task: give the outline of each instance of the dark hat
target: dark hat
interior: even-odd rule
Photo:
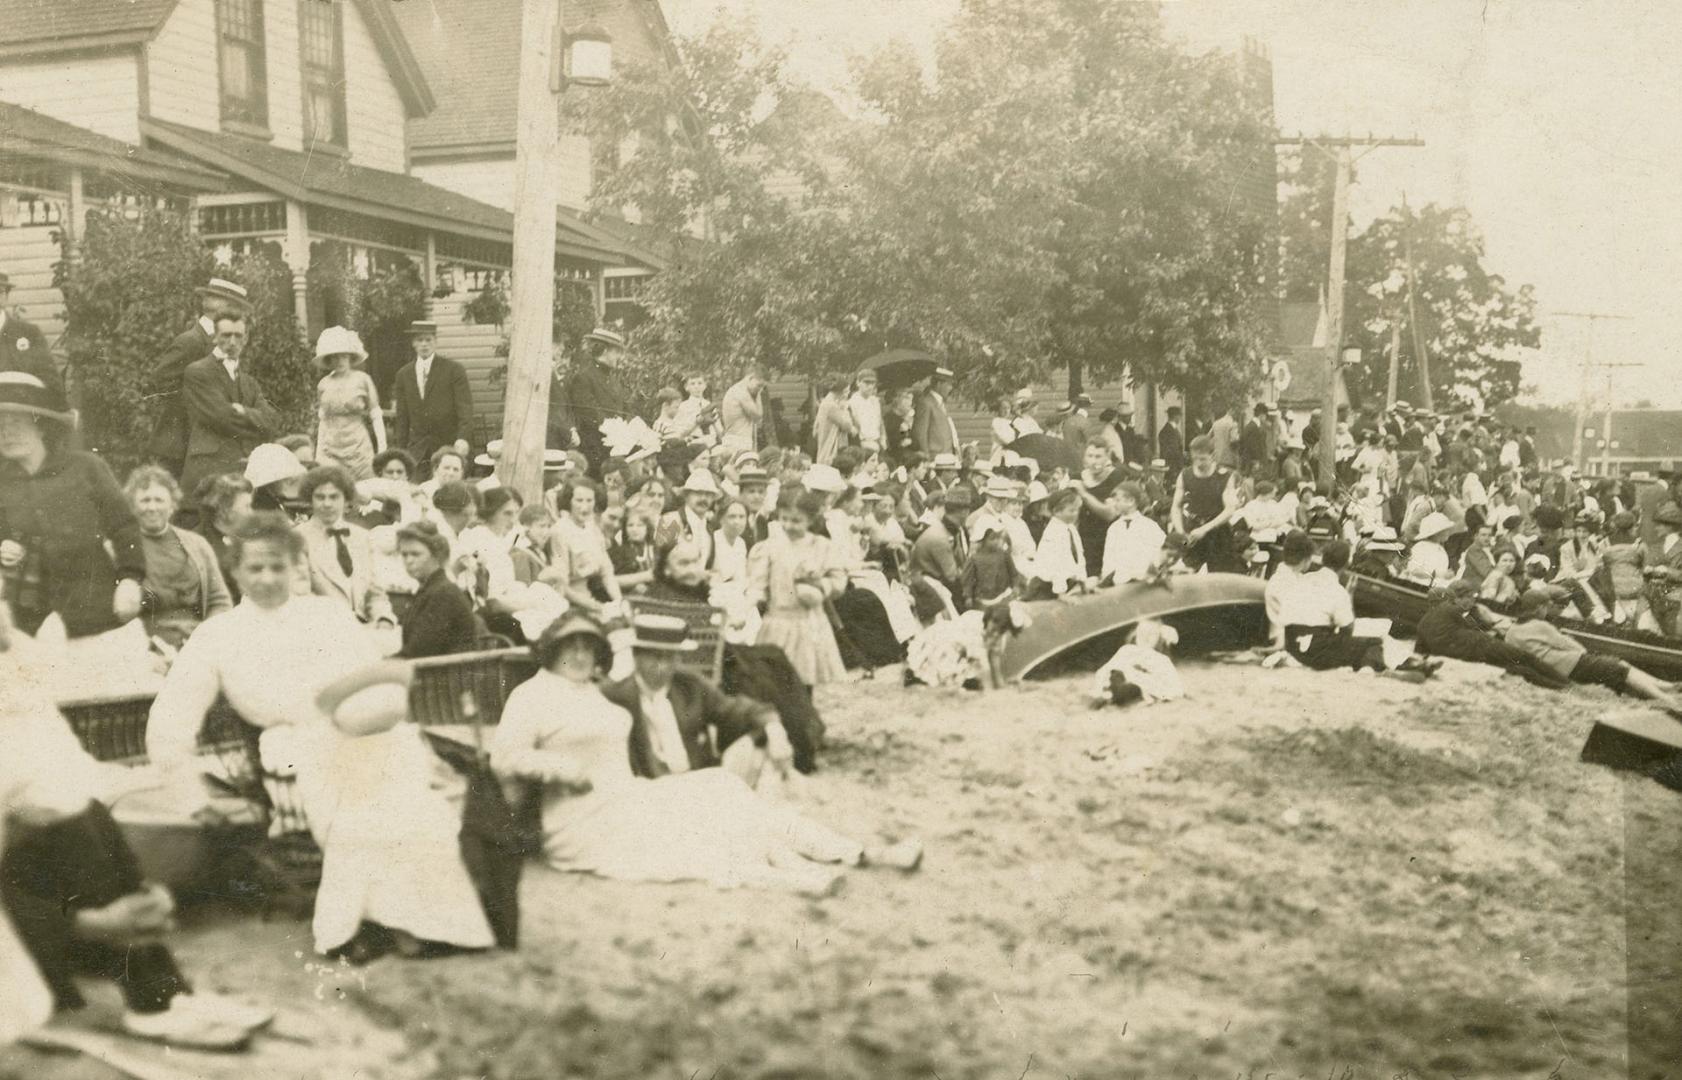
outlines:
[[[1090,396],[1084,393],[1079,393],[1071,396],[1070,403],[1078,407],[1090,407],[1092,403]]]
[[[418,320],[413,322],[407,327],[406,332],[409,336],[428,335],[436,336],[438,331],[437,322],[429,320]]]
[[[1656,523],[1682,526],[1682,507],[1674,502],[1666,502],[1660,506],[1653,516]]]
[[[9,289],[13,286],[8,275],[4,272],[0,270],[0,290]]]
[[[244,286],[222,278],[211,278],[205,286],[195,288],[194,293],[202,298],[213,298],[221,300],[246,311],[250,310],[251,304],[248,291]]]
[[[67,425],[74,425],[75,419],[61,391],[48,386],[33,374],[22,371],[0,371],[0,412],[12,412],[38,416]]]
[[[972,487],[967,483],[959,483],[953,485],[944,491],[945,507],[953,509],[973,509],[976,504],[976,497]]]
[[[1463,599],[1478,595],[1480,588],[1478,584],[1463,578],[1457,578],[1446,585],[1443,590],[1443,594],[1452,599]]]
[[[1515,605],[1516,614],[1522,615],[1533,615],[1543,613],[1554,604],[1563,602],[1569,594],[1564,588],[1551,585],[1546,585],[1539,588],[1531,588],[1520,596]]]
[[[698,648],[698,643],[691,637],[687,623],[683,619],[673,616],[643,614],[635,617],[632,622],[634,637],[632,649],[649,651],[692,652]]]
[[[1532,517],[1539,528],[1552,529],[1562,528],[1565,522],[1564,513],[1556,506],[1548,504],[1536,508]]]
[[[612,664],[612,648],[600,623],[585,614],[573,610],[550,623],[531,646],[532,657],[543,668],[548,668],[558,657],[562,643],[571,637],[582,636],[590,638],[595,647],[598,665],[605,672]]]
[[[770,478],[768,472],[757,464],[750,464],[739,469],[737,475],[737,482],[738,490],[749,485],[768,485]]]

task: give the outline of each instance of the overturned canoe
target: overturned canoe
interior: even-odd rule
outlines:
[[[1569,620],[1553,620],[1560,630],[1590,651],[1613,656],[1657,677],[1668,680],[1682,679],[1682,642],[1644,631],[1605,624],[1597,625]],[[1381,580],[1360,575],[1350,575],[1350,585],[1356,615],[1391,619],[1396,629],[1411,633],[1422,616],[1434,603],[1425,587],[1406,581]]]
[[[1097,656],[1103,647],[1114,649],[1127,629],[1143,619],[1159,619],[1180,627],[1183,640],[1195,623],[1202,623],[1231,643],[1251,643],[1265,633],[1264,582],[1250,576],[1231,574],[1192,574],[1169,576],[1161,584],[1130,583],[1072,599],[1027,603],[1032,623],[1008,639],[1000,653],[999,674],[1004,681],[1017,681],[1049,665],[1053,660],[1089,649]],[[1233,613],[1211,621],[1208,613],[1226,608]],[[1089,668],[1094,671],[1108,655],[1101,655]]]

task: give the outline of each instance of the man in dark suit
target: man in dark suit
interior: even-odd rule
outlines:
[[[724,694],[700,675],[678,670],[678,658],[697,649],[682,618],[642,614],[633,621],[635,674],[604,687],[604,696],[631,713],[630,758],[633,773],[650,779],[711,767],[727,767],[753,786],[768,763],[785,774],[792,763],[792,746],[773,706],[753,699]]]
[[[8,275],[0,271],[0,371],[21,371],[34,375],[55,392],[63,393],[64,385],[43,333],[37,326],[12,314],[8,308],[12,286]]]
[[[600,428],[602,421],[611,418],[624,418],[630,414],[625,402],[624,379],[616,370],[625,354],[626,342],[622,335],[610,328],[598,328],[583,337],[583,355],[576,360],[566,386],[565,403],[576,433],[578,447],[590,465],[591,474],[597,476],[608,455]]]
[[[257,446],[273,439],[279,432],[279,414],[268,404],[259,383],[242,368],[241,359],[247,336],[247,322],[243,314],[224,312],[215,321],[215,343],[211,354],[187,366],[183,376],[182,395],[189,424],[187,451],[181,486],[191,493],[204,478],[240,470],[246,457]]]
[[[748,523],[743,536],[749,549],[768,539],[771,520],[775,515],[774,508],[767,509],[766,504],[769,487],[769,474],[755,462],[741,467],[738,471],[737,482],[738,494],[748,512]]]
[[[407,329],[417,359],[401,368],[395,376],[390,394],[395,412],[392,446],[406,451],[414,458],[423,477],[430,473],[432,454],[441,446],[451,446],[466,460],[474,416],[471,389],[465,369],[460,364],[436,354],[437,323],[417,320]]]
[[[909,563],[911,571],[943,586],[955,606],[961,610],[961,594],[959,583],[963,567],[968,562],[969,544],[964,522],[976,503],[967,484],[955,484],[939,496],[943,503],[942,518],[925,529],[912,546]]]
[[[930,457],[944,453],[957,454],[959,449],[956,429],[950,418],[945,399],[954,383],[954,374],[950,369],[942,367],[936,369],[928,387],[916,401],[912,434],[915,448]]]
[[[142,389],[148,399],[160,399],[161,407],[153,434],[148,446],[148,455],[179,478],[182,474],[189,437],[189,426],[182,391],[185,370],[191,364],[206,357],[214,347],[215,319],[224,312],[250,314],[250,305],[247,289],[226,279],[212,278],[207,285],[194,290],[199,299],[200,314],[194,323],[174,338],[154,363]]]
[[[1184,468],[1186,462],[1184,436],[1181,426],[1181,409],[1177,406],[1170,406],[1165,411],[1167,419],[1158,433],[1157,442],[1157,456],[1164,461],[1166,477],[1177,477],[1179,472]]]
[[[1252,417],[1243,429],[1240,440],[1240,461],[1245,475],[1256,476],[1265,473],[1267,407],[1264,402],[1254,405]]]

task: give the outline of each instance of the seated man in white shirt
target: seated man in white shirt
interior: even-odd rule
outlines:
[[[1166,535],[1157,523],[1138,512],[1144,496],[1142,485],[1128,480],[1117,487],[1112,497],[1119,513],[1107,529],[1100,575],[1101,580],[1117,584],[1142,580],[1149,576],[1161,559]]]
[[[1295,660],[1316,671],[1346,668],[1391,674],[1386,663],[1383,638],[1355,636],[1353,629],[1355,620],[1351,598],[1332,568],[1312,569],[1314,545],[1305,533],[1294,530],[1285,537],[1281,558],[1292,573],[1276,586],[1270,582],[1268,599],[1277,601],[1278,621],[1283,628],[1285,649]],[[1393,672],[1415,682],[1433,669],[1411,656]],[[1348,544],[1337,540],[1327,548],[1328,560],[1339,566],[1348,564]]]
[[[1271,481],[1262,480],[1256,482],[1254,496],[1233,515],[1247,524],[1252,538],[1258,543],[1274,543],[1293,527],[1296,519],[1297,503],[1294,495],[1288,496],[1287,502],[1276,498],[1277,489]]]
[[[1098,580],[1087,576],[1084,546],[1076,524],[1082,503],[1075,488],[1064,488],[1053,493],[1047,501],[1047,508],[1051,516],[1042,533],[1035,559],[1035,581],[1030,587],[1029,598],[1072,597],[1078,593],[1093,591]]]

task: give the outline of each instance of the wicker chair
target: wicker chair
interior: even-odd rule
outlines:
[[[411,690],[411,717],[422,726],[471,722],[465,701],[470,699],[481,723],[496,724],[509,690],[530,675],[532,670],[527,650],[515,648],[510,640],[498,634],[480,636],[474,643],[473,651],[415,660],[415,677]]]
[[[633,617],[640,615],[655,615],[680,618],[687,624],[691,638],[697,642],[698,648],[681,662],[683,667],[706,678],[716,686],[721,682],[723,671],[725,612],[709,604],[659,600],[642,597],[626,597],[626,603]]]

